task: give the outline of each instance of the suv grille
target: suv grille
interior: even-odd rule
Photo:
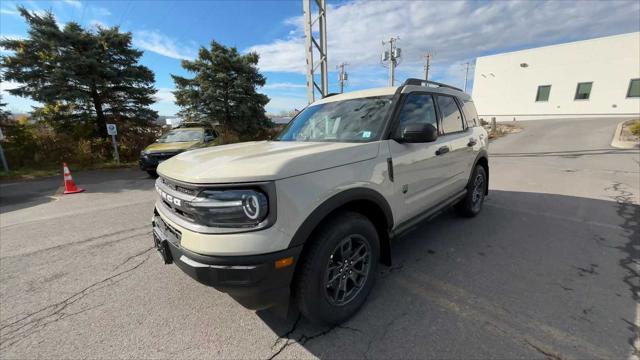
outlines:
[[[188,195],[195,196],[198,194],[199,190],[195,188],[191,188],[183,186],[175,182],[165,179],[167,178],[161,177],[161,182],[166,186],[171,189]]]
[[[160,152],[156,153],[150,153],[148,156],[158,161],[161,161],[166,160],[178,154],[178,152]]]

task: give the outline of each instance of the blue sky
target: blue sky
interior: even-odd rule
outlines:
[[[397,73],[397,80],[423,76],[423,55],[430,50],[434,55],[430,78],[462,87],[464,76],[463,64],[483,55],[636,31],[640,31],[640,4],[637,0],[625,1],[524,1],[329,1],[327,16],[330,87],[332,92],[338,89],[336,65],[341,62],[348,62],[349,80],[346,91],[387,85],[387,70],[379,62],[383,39],[398,35],[403,54]],[[156,73],[157,101],[153,106],[162,115],[173,115],[178,109],[173,102],[171,74],[187,75],[180,66],[180,59],[194,57],[199,46],[207,46],[212,39],[243,51],[256,51],[261,55],[260,68],[267,78],[267,85],[260,90],[271,98],[266,111],[275,113],[303,107],[306,103],[302,17],[302,1],[141,1],[137,0],[101,1],[62,0],[58,1],[4,1],[0,2],[0,34],[4,37],[25,37],[27,28],[15,9],[18,4],[35,11],[51,10],[61,25],[72,20],[86,27],[119,25],[123,31],[132,31],[135,46],[145,51],[141,61]],[[12,112],[28,112],[34,104],[31,100],[9,96],[5,91],[17,85],[4,81],[1,85],[4,100]],[[472,87],[473,73],[471,69],[468,87]]]

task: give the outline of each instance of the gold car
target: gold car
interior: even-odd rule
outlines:
[[[151,144],[141,151],[139,162],[140,169],[147,172],[152,176],[156,176],[156,169],[159,164],[177,154],[189,150],[209,146],[217,145],[219,135],[214,129],[206,127],[180,127],[171,130],[160,137],[155,143]]]

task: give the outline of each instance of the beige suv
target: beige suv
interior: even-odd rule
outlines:
[[[306,318],[318,323],[335,324],[345,321],[364,303],[374,284],[379,263],[390,265],[390,240],[452,205],[463,215],[474,216],[480,212],[488,187],[487,133],[478,123],[477,114],[470,96],[459,89],[440,83],[409,79],[401,86],[360,91],[327,97],[308,106],[291,121],[276,140],[240,143],[195,150],[180,154],[160,164],[156,184],[158,195],[153,222],[154,242],[165,262],[174,263],[194,279],[227,293],[248,309],[273,309],[284,314],[292,300]]]

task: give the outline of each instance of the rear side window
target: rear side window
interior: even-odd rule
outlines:
[[[423,124],[431,124],[436,128],[438,128],[437,123],[437,119],[434,101],[432,95],[415,93],[408,95],[399,115],[399,125],[397,131],[399,132],[408,124],[414,123]]]
[[[463,119],[459,108],[453,97],[447,96],[437,95],[437,101],[442,117],[442,129],[445,134],[450,133],[458,132],[464,130],[462,119]]]
[[[467,123],[467,127],[471,127],[478,126],[479,120],[478,122],[478,117],[476,109],[474,104],[473,101],[469,100],[464,100],[463,103],[463,107],[466,112],[467,117],[466,121]]]

